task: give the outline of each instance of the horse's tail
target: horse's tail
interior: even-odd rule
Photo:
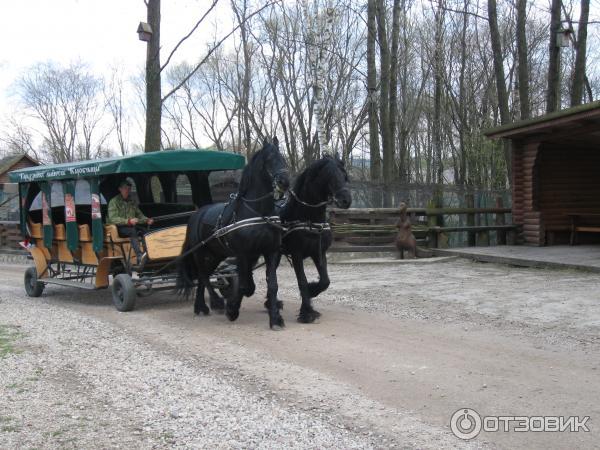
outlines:
[[[185,297],[185,298],[189,297],[192,292],[195,285],[194,280],[194,273],[195,263],[192,251],[190,253],[184,256],[178,261],[177,268],[176,290],[177,294]],[[186,237],[182,246],[181,254],[183,255],[191,249],[192,245],[190,242],[190,233],[191,228],[189,224],[186,233]]]

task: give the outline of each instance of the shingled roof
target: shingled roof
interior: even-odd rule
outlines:
[[[13,154],[0,159],[0,175],[2,175],[9,171],[24,158],[28,159],[33,165],[39,165],[40,163],[26,154]]]

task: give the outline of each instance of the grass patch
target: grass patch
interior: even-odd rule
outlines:
[[[0,358],[12,353],[18,353],[18,349],[15,347],[14,342],[22,335],[14,326],[4,325],[0,324]]]

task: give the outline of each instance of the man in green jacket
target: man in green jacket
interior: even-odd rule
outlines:
[[[129,196],[131,189],[131,182],[126,179],[119,183],[119,190],[120,194],[111,199],[108,206],[108,214],[107,223],[116,225],[120,236],[130,238],[131,243],[136,255],[137,263],[140,264],[142,259],[142,253],[140,247],[136,225],[146,223],[150,225],[154,222],[152,218],[147,218]]]

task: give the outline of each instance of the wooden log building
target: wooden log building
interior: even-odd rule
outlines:
[[[568,243],[575,233],[577,242],[600,243],[600,100],[528,120],[499,127],[485,132],[486,136],[493,139],[501,138],[510,140],[512,148],[512,199],[513,223],[521,226],[525,243],[539,246]]]
[[[0,159],[0,184],[4,184],[9,183],[8,176],[8,172],[15,170],[39,165],[40,163],[26,154],[20,154],[16,155],[10,155]]]

